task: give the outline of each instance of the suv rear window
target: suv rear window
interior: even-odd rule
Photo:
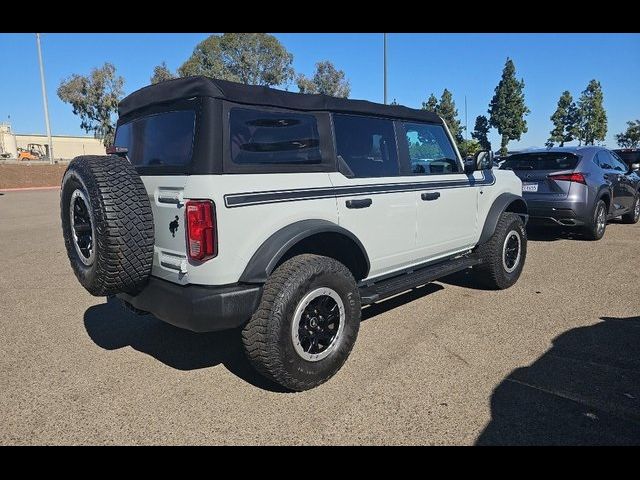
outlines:
[[[229,115],[231,155],[232,162],[239,165],[254,164],[296,165],[305,164],[320,164],[322,160],[317,122],[315,115],[296,113],[239,108],[232,108]]]
[[[149,115],[134,120],[118,127],[115,135],[114,146],[128,148],[128,158],[134,166],[182,166],[190,163],[192,155],[195,124],[195,112],[191,110],[180,110]]]
[[[516,154],[509,156],[500,167],[500,169],[507,170],[564,170],[575,169],[579,160],[577,156],[571,153],[559,152],[549,152],[547,153],[538,153]]]

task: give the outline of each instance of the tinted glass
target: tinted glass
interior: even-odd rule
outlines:
[[[411,169],[414,174],[434,174],[457,173],[461,171],[460,166],[458,162],[452,145],[444,129],[441,125],[417,123],[403,123],[408,144]]]
[[[393,122],[390,120],[360,116],[344,115],[335,114],[333,118],[338,159],[342,167],[350,177],[378,177],[395,176],[399,174],[396,143]]]
[[[626,172],[627,172],[629,168],[620,158],[615,152],[609,152],[610,154],[613,158],[614,165],[614,169],[619,171]]]
[[[117,128],[114,145],[128,148],[128,157],[133,165],[140,166],[168,166],[185,165],[191,162],[193,146],[195,118],[195,112],[191,110],[182,110],[151,115],[137,119],[122,125]]]
[[[306,114],[276,112],[253,109],[232,108],[230,112],[230,130],[231,160],[237,164],[317,164],[321,163],[318,128],[315,116]]]
[[[599,164],[601,168],[606,170],[610,170],[614,169],[614,160],[607,152],[601,151],[596,154],[597,159],[597,163]]]
[[[640,150],[636,151],[616,151],[616,152],[621,159],[629,166],[634,163],[640,163]]]
[[[509,156],[500,167],[500,169],[513,170],[564,170],[575,169],[579,160],[577,156],[571,153],[559,152],[547,152],[545,153],[538,153],[516,154]]]

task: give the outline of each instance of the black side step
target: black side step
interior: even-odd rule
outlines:
[[[481,260],[475,256],[467,256],[448,260],[412,271],[395,276],[370,285],[364,285],[360,287],[361,305],[367,305],[422,285],[481,263]]]

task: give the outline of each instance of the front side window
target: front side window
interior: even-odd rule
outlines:
[[[334,114],[333,119],[338,160],[341,165],[341,169],[347,176],[359,178],[397,176],[399,175],[397,150],[394,127],[391,120],[362,116]]]
[[[408,145],[410,164],[412,173],[420,175],[438,174],[459,173],[461,169],[452,144],[444,129],[441,125],[421,123],[411,123],[407,122],[403,123]]]
[[[287,165],[318,164],[322,162],[317,121],[315,115],[307,114],[271,111],[243,108],[232,108],[229,113],[231,160],[238,165]]]
[[[134,166],[185,166],[191,162],[195,127],[195,112],[191,110],[181,110],[179,111],[165,112],[142,117],[121,125],[117,129],[114,142],[115,146],[128,148],[127,156]]]

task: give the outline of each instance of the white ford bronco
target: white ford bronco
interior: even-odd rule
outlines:
[[[64,238],[71,265],[81,284],[95,296],[116,296],[137,313],[151,313],[165,322],[198,332],[242,327],[242,339],[249,360],[261,374],[290,390],[311,389],[332,377],[347,359],[357,337],[362,307],[470,267],[477,281],[496,289],[508,288],[518,280],[525,262],[527,206],[522,197],[522,184],[512,171],[492,170],[492,152],[479,152],[473,161],[463,162],[444,121],[428,111],[318,95],[299,94],[200,77],[187,77],[149,86],[130,94],[120,104],[115,142],[105,156],[78,156],[69,165],[61,185],[61,216]]]

